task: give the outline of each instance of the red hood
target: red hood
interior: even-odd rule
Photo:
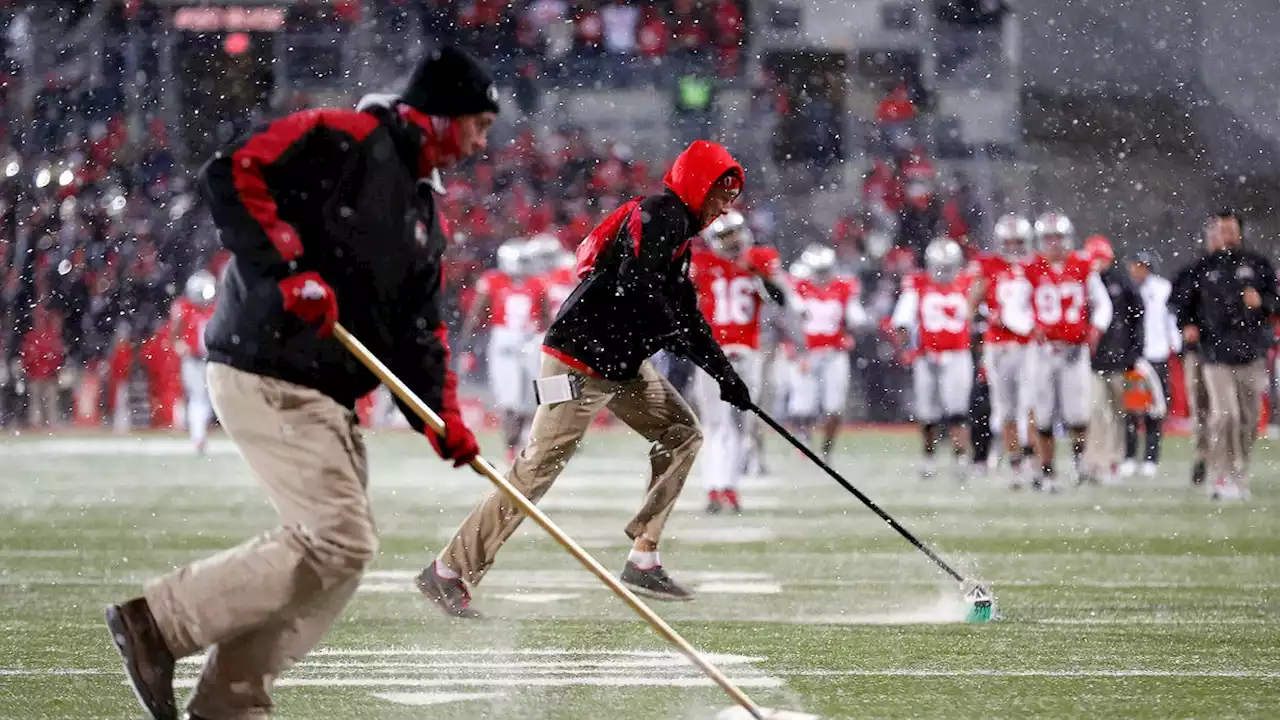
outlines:
[[[678,156],[664,178],[664,185],[675,193],[694,215],[700,215],[706,196],[715,182],[727,172],[735,170],[740,180],[744,177],[743,169],[722,145],[703,140],[694,142]]]

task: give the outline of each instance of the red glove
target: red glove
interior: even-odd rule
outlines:
[[[447,410],[440,414],[445,423],[445,432],[442,437],[429,429],[425,432],[438,455],[443,459],[453,461],[455,467],[461,467],[470,463],[479,453],[479,447],[475,436],[462,420],[460,413]]]
[[[334,324],[338,321],[338,306],[333,289],[315,271],[308,271],[286,278],[278,283],[283,300],[283,309],[299,318],[308,324],[320,323],[316,336],[323,338],[331,336]]]

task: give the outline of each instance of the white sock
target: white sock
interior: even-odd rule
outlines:
[[[634,564],[641,569],[648,570],[661,564],[658,551],[648,552],[643,552],[632,549],[629,553],[628,557],[628,561]]]
[[[448,580],[455,580],[459,578],[459,575],[438,559],[434,563],[434,569],[437,575],[442,578]]]

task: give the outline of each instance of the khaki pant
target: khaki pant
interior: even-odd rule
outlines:
[[[376,552],[377,538],[366,489],[365,451],[353,413],[318,391],[211,363],[208,370],[211,398],[225,430],[268,493],[281,521],[279,527],[243,544],[152,581],[144,593],[169,648],[179,658],[212,648],[188,707],[193,714],[219,720],[265,717],[272,707],[270,691],[273,680],[304,655],[324,636],[357,588],[363,569]]]
[[[1209,445],[1207,459],[1208,479],[1233,478],[1247,483],[1251,452],[1257,436],[1257,427],[1261,410],[1261,397],[1266,381],[1266,371],[1262,359],[1246,365],[1205,364],[1204,377],[1209,403]]]
[[[58,385],[56,377],[47,379],[33,380],[28,381],[28,419],[31,427],[47,427],[59,424]]]
[[[1083,461],[1086,471],[1098,474],[1106,474],[1123,459],[1125,418],[1124,399],[1124,372],[1101,372],[1092,374],[1091,408]]]
[[[1184,379],[1191,425],[1195,460],[1202,461],[1207,459],[1209,444],[1209,403],[1207,390],[1204,378],[1204,364],[1199,353],[1186,352],[1183,357]]]
[[[676,389],[647,361],[642,364],[638,377],[622,383],[594,377],[584,377],[579,399],[537,407],[527,445],[518,456],[507,477],[514,486],[536,503],[550,488],[580,444],[594,417],[605,407],[652,444],[649,455],[651,472],[648,490],[639,511],[623,530],[632,539],[643,536],[657,543],[666,520],[686,480],[703,438],[693,413]],[[440,556],[440,561],[472,583],[479,583],[492,564],[499,549],[519,525],[524,517],[503,493],[495,490],[470,513]],[[546,355],[542,356],[541,377],[575,372],[561,361]]]

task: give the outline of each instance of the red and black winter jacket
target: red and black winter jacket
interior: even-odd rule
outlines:
[[[602,221],[580,245],[577,252],[580,283],[561,308],[544,338],[544,351],[585,372],[620,381],[635,378],[643,361],[664,348],[693,360],[717,381],[735,375],[700,309],[695,289],[687,276],[691,241],[702,229],[699,219],[703,202],[714,183],[730,171],[743,172],[723,146],[699,140],[679,156],[664,179],[665,193],[627,202]]]
[[[278,281],[293,274],[315,270],[335,291],[341,322],[432,407],[442,412],[456,407],[456,379],[449,370],[449,351],[440,309],[441,263],[445,240],[429,186],[418,179],[420,137],[393,112],[379,106],[365,111],[309,110],[290,115],[217,154],[201,171],[222,244],[234,255],[222,276],[218,307],[205,332],[210,361],[317,389],[347,407],[379,385],[377,379],[334,338],[319,339],[314,329],[283,310]],[[421,424],[414,412],[404,412],[415,428]]]

